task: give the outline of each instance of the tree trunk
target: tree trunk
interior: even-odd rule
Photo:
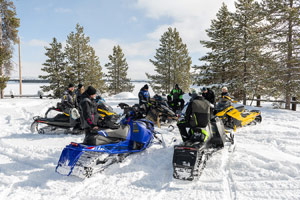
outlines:
[[[257,98],[256,107],[261,107],[261,103],[260,105],[261,101],[257,100],[262,98],[261,97],[260,95],[257,95]]]
[[[291,75],[292,65],[291,63],[293,58],[292,57],[293,50],[292,41],[293,31],[293,27],[292,22],[293,24],[293,19],[291,15],[290,13],[288,21],[288,45],[287,60],[287,64],[286,62],[287,67],[286,72],[287,70],[286,89],[286,102],[285,107],[286,109],[290,109],[291,91],[290,85],[289,83],[291,79]],[[290,8],[294,7],[293,6],[293,0],[290,0]]]
[[[296,103],[292,103],[292,110],[295,111],[296,111],[297,104]],[[292,97],[292,101],[295,102],[296,102],[297,98],[296,97]]]
[[[1,9],[0,12],[0,50],[2,47],[2,18]],[[3,63],[0,63],[0,77],[3,77],[4,75],[3,67]],[[0,98],[3,99],[4,95],[4,90],[2,89],[0,89]]]

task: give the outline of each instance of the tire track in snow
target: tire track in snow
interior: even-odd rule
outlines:
[[[222,199],[228,199],[235,200],[237,199],[236,194],[236,187],[233,179],[232,174],[230,169],[231,157],[234,151],[233,152],[229,152],[230,145],[228,148],[224,148],[222,154],[222,160],[221,169],[223,176],[223,182],[224,198]],[[226,145],[225,147],[227,147]]]

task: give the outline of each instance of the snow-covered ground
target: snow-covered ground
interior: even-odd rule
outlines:
[[[124,162],[112,165],[102,173],[85,180],[74,177],[66,177],[55,173],[55,168],[63,148],[72,141],[79,142],[83,140],[84,135],[41,135],[30,133],[30,127],[33,116],[44,114],[48,107],[55,105],[58,100],[31,98],[17,98],[11,99],[7,98],[0,101],[0,199],[130,199],[236,199],[240,200],[253,199],[300,199],[300,111],[274,110],[266,104],[261,108],[263,120],[259,125],[238,129],[235,135],[236,141],[236,148],[234,152],[230,153],[224,149],[216,153],[208,160],[207,165],[199,180],[193,182],[176,180],[172,178],[173,171],[172,166],[173,146],[181,141],[178,129],[168,132],[166,126],[156,130],[163,132],[167,148],[155,144],[145,151],[126,158]],[[132,104],[137,103],[137,88],[133,94],[127,93],[107,98],[106,100],[118,113],[117,103],[122,102]],[[177,137],[177,142],[172,143],[172,137]],[[140,84],[138,89],[144,85]]]

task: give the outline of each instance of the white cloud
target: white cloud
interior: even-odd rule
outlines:
[[[155,50],[158,46],[158,41],[149,40],[132,43],[127,43],[119,42],[118,40],[108,39],[101,39],[96,42],[96,43],[92,45],[95,49],[97,55],[101,58],[107,57],[112,54],[114,45],[115,46],[119,44],[122,49],[126,57],[133,57],[138,56],[149,57],[156,52],[155,51]]]
[[[53,10],[57,13],[70,13],[73,11],[71,9],[67,8],[56,8]]]
[[[174,22],[170,24],[165,24],[158,27],[151,33],[147,35],[150,39],[154,39],[159,40],[162,34],[167,31],[168,27],[176,28],[179,32],[182,39],[184,43],[186,43],[190,52],[195,53],[203,52],[203,48],[201,44],[200,45],[200,40],[204,40],[208,39],[205,30],[208,29],[211,23],[211,20],[216,18],[216,14],[220,8],[223,1],[217,0],[204,1],[198,0],[166,0],[162,1],[158,0],[138,0],[137,7],[146,10],[146,16],[151,18],[158,19],[162,17],[168,17],[173,18]],[[230,0],[224,0],[225,4],[228,5],[229,10],[234,10],[234,1]]]
[[[24,43],[30,46],[33,46],[44,47],[49,45],[49,42],[43,40],[35,39],[31,39],[33,40],[28,41],[30,42]]]

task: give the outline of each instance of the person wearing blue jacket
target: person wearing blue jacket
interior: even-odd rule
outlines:
[[[149,109],[149,105],[148,105],[150,98],[150,94],[148,90],[149,90],[149,87],[146,83],[140,90],[138,95],[139,99],[139,105],[145,109],[146,113],[146,115]]]

